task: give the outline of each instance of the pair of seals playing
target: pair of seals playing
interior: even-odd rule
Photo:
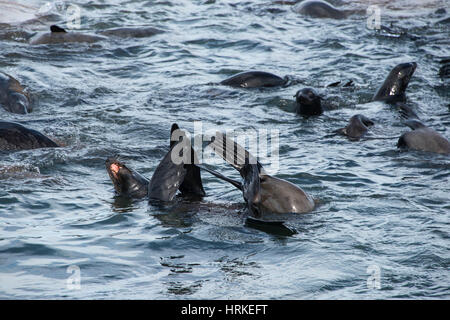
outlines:
[[[383,83],[372,98],[373,101],[383,101],[388,103],[392,103],[405,100],[405,92],[412,76],[417,66],[416,62],[411,62],[409,63],[403,63],[396,66],[392,69]],[[321,115],[323,112],[323,108],[321,104],[321,98],[313,88],[305,88],[298,91],[294,96],[296,99],[296,113],[308,116]]]
[[[160,162],[155,170],[151,179],[149,180],[116,159],[112,158],[107,159],[105,163],[107,171],[112,181],[118,195],[123,195],[135,198],[141,198],[148,197],[150,201],[154,200],[165,201],[169,201],[173,200],[178,190],[181,192],[182,196],[195,197],[202,197],[206,195],[201,181],[200,168],[194,164],[198,162],[195,152],[186,137],[183,131],[180,130],[177,124],[173,124],[171,130],[171,136],[170,149]],[[183,160],[175,162],[174,159]],[[176,141],[177,138],[181,138],[181,140]]]
[[[304,191],[290,182],[267,175],[259,162],[241,146],[220,133],[216,133],[214,140],[210,145],[217,154],[221,156],[240,172],[244,181],[241,182],[228,178],[215,171],[196,164],[196,154],[181,131],[182,141],[174,141],[174,133],[180,133],[178,126],[173,123],[171,131],[171,148],[158,165],[150,181],[121,162],[111,158],[106,160],[106,169],[114,185],[117,194],[138,198],[143,198],[147,196],[150,200],[171,201],[179,189],[182,196],[190,196],[201,197],[205,196],[200,173],[200,169],[204,170],[225,181],[230,183],[243,192],[243,197],[247,204],[248,210],[253,217],[260,218],[270,214],[291,213],[303,213],[312,211],[315,206],[314,200]],[[227,146],[233,146],[234,160],[230,161],[227,155]],[[184,160],[179,163],[173,161],[178,156],[183,156]]]
[[[56,143],[41,133],[35,130],[27,128],[19,124],[10,122],[0,121],[0,151],[26,150],[31,149],[52,147],[59,147]]]
[[[74,32],[68,32],[64,29],[56,25],[52,25],[49,32],[37,35],[30,40],[30,44],[34,45],[77,42],[83,42],[92,43],[105,40],[112,36],[119,37],[149,37],[163,32],[164,31],[151,27],[138,27],[116,28],[103,31],[98,34],[93,34]]]
[[[417,67],[415,62],[397,64],[390,72],[385,80],[374,95],[371,101],[380,101],[388,103],[395,103],[405,101],[406,97],[405,93],[412,76]],[[351,140],[358,140],[367,132],[369,127],[374,125],[374,122],[370,119],[360,114],[358,114],[351,117],[347,126],[337,130],[334,132],[346,136]]]
[[[23,86],[16,79],[9,75],[2,72],[0,72],[0,105],[6,110],[13,113],[26,114],[32,111],[31,101],[28,92],[26,92]]]

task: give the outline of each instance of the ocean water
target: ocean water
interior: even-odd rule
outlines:
[[[391,69],[398,63],[415,61],[418,65],[407,90],[407,101],[426,124],[450,139],[450,85],[438,77],[441,59],[450,57],[449,1],[372,1],[380,10],[381,26],[391,29],[369,29],[367,23],[367,2],[339,1],[336,5],[356,12],[345,20],[307,18],[295,13],[290,5],[268,1],[197,0],[157,1],[69,1],[80,9],[80,29],[72,31],[95,33],[109,28],[128,26],[154,26],[165,32],[149,38],[113,38],[92,44],[29,45],[29,37],[55,23],[67,28],[67,5],[57,8],[54,2],[34,0],[2,17],[10,21],[0,25],[0,70],[16,77],[31,93],[35,110],[27,115],[14,115],[0,109],[1,120],[18,122],[43,132],[62,144],[62,148],[0,153],[0,298],[13,299],[450,299],[450,182],[450,157],[443,155],[415,151],[401,152],[396,147],[398,137],[409,129],[402,124],[398,109],[370,100]],[[117,154],[126,164],[149,178],[168,149],[170,126],[175,122],[194,135],[194,121],[201,121],[203,130],[266,130],[279,133],[279,161],[275,176],[294,182],[319,201],[313,213],[287,217],[285,223],[295,234],[245,225],[243,218],[244,206],[241,192],[205,173],[201,174],[207,196],[200,202],[186,202],[179,198],[162,208],[116,196],[103,161]],[[237,71],[260,70],[291,78],[291,84],[282,88],[234,89],[217,84]],[[320,117],[304,118],[296,114],[293,95],[304,87],[315,87],[330,108]],[[329,134],[360,112],[376,122],[368,136],[357,142]],[[29,16],[47,4],[55,15],[23,24],[17,24],[25,10]],[[220,162],[213,168],[237,180],[238,172]],[[353,87],[326,87],[332,82],[353,80]]]

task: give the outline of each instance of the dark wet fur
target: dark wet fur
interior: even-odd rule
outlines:
[[[124,163],[120,162],[117,158],[108,158],[105,162],[106,169],[112,181],[117,194],[120,195],[125,195],[134,198],[142,198],[147,196],[147,192],[149,181],[144,177],[137,172],[127,167]],[[111,170],[111,164],[116,164],[120,168],[116,176]]]
[[[35,130],[27,128],[19,124],[10,122],[0,121],[0,150],[23,150],[40,148],[53,147],[59,147],[56,143],[41,133]]]
[[[28,93],[25,92],[23,88],[16,79],[4,73],[0,72],[0,105],[6,110],[13,113],[22,114],[26,114],[32,111],[31,102]]]
[[[348,125],[344,128],[339,129],[334,132],[346,136],[351,140],[357,141],[367,132],[369,127],[374,125],[374,122],[369,119],[361,114],[358,114],[351,117]]]
[[[179,152],[178,156],[183,158],[183,150],[180,145],[181,141],[175,141],[171,138],[175,131],[180,129],[177,124],[173,124],[171,130],[170,150],[161,161],[154,173],[148,187],[148,195],[149,199],[164,201],[172,201],[178,189],[183,196],[194,197],[201,197],[205,196],[205,191],[204,191],[201,179],[200,168],[194,164],[197,162],[194,150],[190,146],[190,152],[191,158],[189,163],[182,162],[177,164],[172,161],[172,152]]]
[[[412,76],[417,66],[415,62],[409,63],[403,63],[398,65],[393,68],[386,79],[373,98],[373,101],[384,101],[390,103],[401,101],[405,101],[406,97],[405,92]]]
[[[315,18],[324,18],[343,19],[347,17],[346,13],[336,8],[330,4],[324,1],[316,0],[306,0],[308,1],[303,1],[298,4],[294,6],[293,10],[298,13],[309,16]]]
[[[306,116],[315,116],[323,114],[323,109],[321,103],[321,97],[311,88],[305,88],[298,91],[294,96],[296,99],[296,113]]]
[[[439,133],[422,123],[416,113],[407,105],[400,105],[400,112],[403,118],[406,119],[403,123],[412,129],[412,131],[402,134],[398,140],[397,147],[401,149],[410,149],[422,151],[446,154],[450,154],[450,142]]]
[[[281,86],[285,85],[288,81],[287,77],[283,78],[267,72],[255,71],[251,71],[249,72],[243,72],[235,75],[227,79],[220,82],[220,84],[235,87],[247,88],[268,87],[272,87]]]

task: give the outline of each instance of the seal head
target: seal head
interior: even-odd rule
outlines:
[[[401,101],[405,101],[406,98],[405,93],[410,80],[417,66],[416,62],[411,62],[407,63],[403,63],[398,65],[393,68],[384,82],[373,97],[372,101],[384,101],[390,103]]]
[[[17,80],[11,76],[7,74],[0,72],[0,105],[6,110],[13,113],[22,114],[26,114],[32,111],[31,101],[29,95]]]
[[[135,171],[129,168],[123,163],[119,161],[115,158],[108,158],[105,162],[106,169],[108,173],[116,191],[117,195],[124,195],[129,196],[135,198],[144,198],[147,194],[147,189],[149,181],[144,177]]]
[[[307,116],[315,116],[323,114],[323,109],[321,105],[321,100],[320,96],[316,93],[314,89],[310,88],[305,88],[298,91],[294,96],[296,99],[296,113]]]

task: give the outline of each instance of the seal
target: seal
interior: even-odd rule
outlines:
[[[361,114],[356,114],[350,118],[348,125],[335,131],[337,133],[346,136],[351,140],[356,141],[360,139],[364,135],[368,132],[368,127],[375,125],[373,121]]]
[[[396,66],[392,69],[387,77],[384,82],[375,94],[372,99],[374,101],[384,101],[388,103],[392,103],[406,100],[405,92],[412,76],[417,66],[416,62],[410,62],[408,63],[403,63]]]
[[[32,108],[29,94],[25,90],[17,80],[11,76],[7,74],[0,72],[0,105],[6,110],[13,113],[22,114],[26,114],[32,111]]]
[[[102,31],[98,35],[82,33],[68,32],[64,29],[56,25],[52,25],[50,28],[50,33],[46,33],[38,35],[32,38],[30,42],[32,45],[42,44],[67,43],[72,42],[83,42],[92,43],[108,39],[108,37],[116,37],[123,38],[132,37],[137,38],[150,37],[165,31],[151,27],[124,27],[114,28]]]
[[[149,201],[155,200],[164,201],[172,201],[177,191],[180,190],[182,196],[187,197],[200,198],[206,195],[202,185],[200,169],[196,164],[198,159],[184,131],[180,130],[178,125],[174,123],[171,128],[171,136],[170,149],[161,161],[155,170],[151,180],[148,186],[148,195]]]
[[[105,162],[106,169],[114,186],[117,195],[123,195],[134,198],[142,198],[147,196],[147,191],[149,182],[147,178],[144,177],[137,172],[129,168],[122,162],[115,158],[108,158]]]
[[[247,205],[250,215],[259,219],[263,219],[273,214],[277,215],[284,213],[306,213],[312,211],[315,207],[315,203],[314,199],[299,187],[285,180],[270,176],[264,170],[261,164],[246,150],[241,146],[218,131],[214,137],[214,141],[209,145],[214,151],[218,155],[238,170],[242,178],[242,182],[236,181],[225,177],[219,173],[201,166],[201,168],[221,179],[231,183],[243,192],[243,197]],[[233,151],[227,151],[227,146],[233,146]]]
[[[121,27],[117,28],[114,28],[99,32],[100,35],[111,37],[111,36],[123,38],[139,38],[150,37],[164,32],[165,31],[152,27]]]
[[[55,147],[59,147],[56,143],[41,133],[35,130],[27,128],[19,124],[11,122],[0,121],[0,151],[24,150],[40,148]]]
[[[296,4],[293,8],[294,12],[315,18],[323,18],[344,19],[347,17],[347,13],[336,8],[332,5],[324,1],[316,0],[307,0]]]
[[[315,116],[323,114],[323,109],[321,105],[321,97],[316,93],[314,89],[310,88],[305,88],[298,91],[294,96],[296,99],[296,113],[307,116]]]
[[[206,195],[201,181],[200,168],[196,166],[194,161],[198,161],[189,141],[186,137],[184,132],[180,130],[177,124],[173,124],[171,130],[171,136],[176,138],[183,137],[181,141],[171,140],[170,148],[155,170],[150,181],[140,174],[115,158],[108,158],[105,162],[106,169],[115,188],[116,194],[123,195],[133,198],[143,198],[148,196],[149,200],[169,201],[173,200],[178,189],[183,197],[195,198],[202,197]],[[177,157],[171,152],[181,151],[181,159],[184,161],[176,162],[172,161]],[[187,156],[191,155],[192,162],[183,157],[184,150]],[[175,149],[178,145],[181,149]]]
[[[69,43],[82,43],[80,42],[92,43],[108,39],[106,36],[83,33],[73,32],[68,32],[64,29],[55,25],[51,25],[49,33],[39,34],[34,37],[30,40],[30,44],[35,45],[46,44]]]
[[[450,77],[450,59],[444,59],[439,62],[442,64],[442,65],[439,70],[439,75],[441,79],[449,79]]]
[[[271,73],[260,71],[251,71],[239,73],[231,77],[220,82],[220,84],[229,86],[233,87],[250,88],[269,87],[273,87],[285,85],[288,81],[287,77],[282,78],[278,76]]]
[[[406,125],[412,129],[412,131],[402,134],[399,139],[397,145],[398,148],[404,148],[422,151],[438,153],[445,154],[450,154],[450,144],[449,140],[444,137],[439,133],[423,124],[421,121],[415,119],[411,119],[404,122]]]

